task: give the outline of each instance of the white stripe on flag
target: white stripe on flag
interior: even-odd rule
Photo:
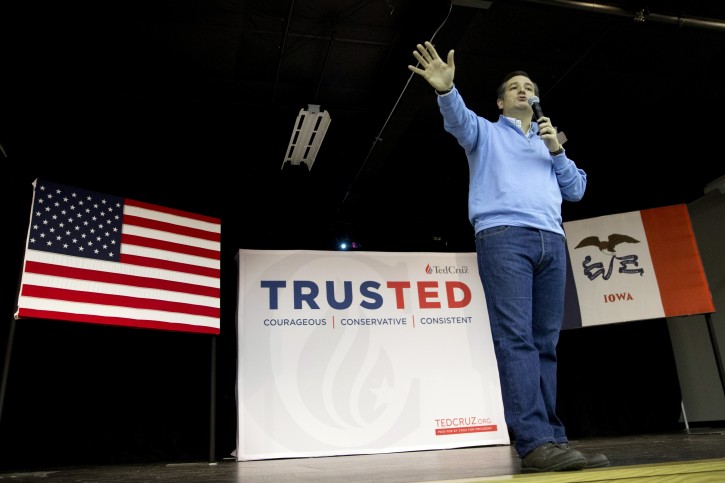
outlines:
[[[150,258],[187,264],[202,267],[217,269],[219,268],[219,261],[201,257],[179,253],[171,251],[152,248],[123,243],[121,247],[121,255],[125,254],[141,256]]]
[[[33,261],[54,265],[83,269],[105,272],[109,274],[126,275],[141,277],[147,277],[162,280],[185,283],[218,289],[221,281],[217,278],[185,273],[170,270],[153,268],[115,262],[109,262],[64,255],[60,255],[34,250],[28,250],[26,254],[26,262]]]
[[[40,274],[26,273],[24,277],[24,284],[29,285],[80,291],[81,292],[124,296],[176,302],[220,309],[220,299],[216,297],[205,296],[159,289],[139,288],[127,285],[121,285],[110,283],[77,280]]]
[[[133,320],[145,320],[166,323],[183,324],[213,328],[218,327],[220,321],[215,317],[206,317],[195,315],[172,313],[150,310],[98,305],[79,302],[72,302],[44,299],[37,299],[30,297],[23,298],[26,303],[25,307],[45,311],[59,312],[69,314],[84,314],[102,317],[114,317]]]
[[[125,205],[124,210],[124,214],[137,216],[149,219],[197,229],[215,233],[220,233],[220,224],[207,222],[193,218],[185,217],[141,207],[129,205]]]

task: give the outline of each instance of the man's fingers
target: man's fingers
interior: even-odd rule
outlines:
[[[433,45],[428,40],[423,44],[416,44],[417,51],[413,50],[413,55],[414,57],[422,67],[426,68],[434,62],[443,62]],[[453,67],[453,50],[448,52],[447,61],[449,66]]]
[[[439,57],[437,52],[434,46],[428,41],[425,42],[425,47],[427,52],[433,60],[434,59],[438,59]]]
[[[425,67],[429,64],[428,63],[419,53],[414,51],[413,54],[414,58],[418,61],[418,63],[424,67]]]
[[[421,55],[425,59],[429,62],[432,60],[439,59],[439,57],[435,49],[430,42],[425,42],[424,45],[417,44],[417,48]]]

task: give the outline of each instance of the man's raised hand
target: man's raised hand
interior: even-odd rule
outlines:
[[[454,59],[454,50],[449,50],[446,63],[441,59],[433,45],[427,41],[423,45],[417,44],[417,51],[412,52],[420,67],[408,65],[409,70],[421,76],[437,91],[446,91],[453,87],[453,82],[455,70]]]

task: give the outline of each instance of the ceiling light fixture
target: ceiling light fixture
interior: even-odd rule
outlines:
[[[473,0],[452,0],[451,3],[456,6],[460,6],[476,8],[483,9],[489,9],[493,1]]]
[[[326,111],[320,111],[320,106],[315,104],[309,104],[307,109],[300,109],[290,138],[282,168],[288,163],[294,165],[305,164],[309,171],[312,167],[331,120],[329,113]]]

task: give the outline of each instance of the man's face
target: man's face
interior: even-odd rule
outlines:
[[[515,114],[533,116],[532,110],[528,103],[528,98],[535,95],[535,90],[533,82],[526,76],[519,75],[508,80],[504,92],[503,99],[499,99],[497,102],[499,109],[501,109],[504,115],[512,117],[520,117]]]

